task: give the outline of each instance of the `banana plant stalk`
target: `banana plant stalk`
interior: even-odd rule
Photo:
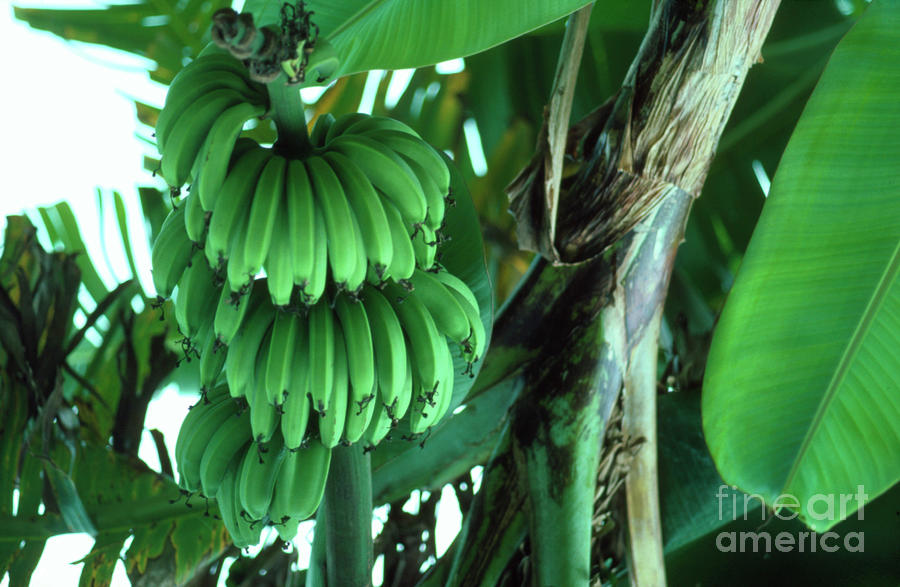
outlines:
[[[309,137],[303,103],[301,99],[298,86],[287,85],[284,75],[266,85],[272,107],[272,116],[278,132],[278,148],[296,158],[302,157],[312,151],[312,144]]]
[[[327,521],[325,525],[325,541],[327,586],[350,585],[363,587],[371,584],[373,559],[372,520],[372,488],[369,456],[364,450],[361,442],[350,446],[338,446],[334,448],[323,501],[319,509]]]

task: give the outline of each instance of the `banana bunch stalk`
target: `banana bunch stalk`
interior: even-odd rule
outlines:
[[[231,537],[238,546],[257,544],[262,526],[272,524],[284,540],[294,537],[299,521],[313,514],[322,498],[333,447],[361,442],[370,448],[386,438],[402,420],[413,435],[424,433],[445,415],[451,403],[455,380],[454,351],[471,364],[484,354],[486,337],[477,301],[467,285],[436,262],[449,196],[450,172],[443,158],[408,126],[387,118],[356,114],[320,117],[310,135],[309,150],[293,152],[278,142],[268,148],[241,134],[246,122],[272,114],[266,87],[249,78],[246,67],[232,55],[209,51],[187,66],[173,81],[157,126],[162,176],[176,192],[187,182],[191,188],[166,219],[152,250],[154,284],[161,299],[174,296],[174,313],[188,353],[199,356],[202,399],[186,416],[177,441],[176,457],[182,489],[216,499]],[[246,19],[236,19],[225,35],[232,48],[261,42]]]

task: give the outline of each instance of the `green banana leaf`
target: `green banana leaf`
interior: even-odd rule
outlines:
[[[95,301],[99,303],[109,292],[88,254],[78,226],[78,223],[68,202],[62,201],[51,207],[40,207],[38,211],[54,246],[58,246],[69,253],[77,253],[76,262],[81,272],[81,278],[88,292]]]
[[[335,46],[341,58],[340,76],[373,69],[398,69],[420,67],[480,52],[561,18],[589,3],[584,0],[496,0],[489,2],[478,0],[458,0],[451,2],[415,2],[411,0],[347,0],[340,2],[313,0],[306,4],[314,13],[312,20],[320,28],[320,33]],[[243,11],[253,13],[259,25],[271,24],[278,21],[283,0],[247,0]]]
[[[186,504],[177,485],[171,480],[151,470],[139,460],[127,458],[94,444],[79,448],[74,473],[66,478],[77,490],[83,504],[82,515],[92,523],[97,543],[85,559],[82,582],[109,577],[125,538],[130,534],[135,535],[126,557],[127,571],[144,572],[150,560],[158,557],[171,542],[175,550],[175,579],[180,585],[190,578],[200,563],[208,557],[220,554],[230,543],[223,524],[210,514],[209,505],[202,502]],[[64,510],[62,516],[51,513],[15,516],[0,513],[0,553],[23,540],[40,544],[51,536],[76,529],[85,530],[86,525],[73,528]],[[36,479],[36,486],[22,486],[23,494],[41,494],[40,479]],[[67,455],[64,449],[56,452],[66,459]],[[25,463],[37,457],[25,456]]]
[[[79,9],[53,9],[13,6],[15,18],[25,21],[33,28],[50,32],[64,39],[99,44],[145,57],[156,62],[150,73],[151,78],[167,85],[182,66],[185,54],[196,56],[205,44],[210,24],[210,16],[217,9],[230,5],[230,0],[188,0],[183,2],[140,1],[107,5],[101,8]]]
[[[896,101],[900,88],[900,2],[875,0],[838,46],[809,101],[781,160],[772,188],[712,342],[704,384],[703,429],[718,469],[726,482],[764,497],[769,506],[776,504],[798,511],[801,520],[816,531],[824,531],[855,512],[866,499],[880,495],[900,479],[900,352],[900,167],[900,102]]]

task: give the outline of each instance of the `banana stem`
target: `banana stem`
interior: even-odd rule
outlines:
[[[291,157],[302,158],[312,151],[313,147],[309,138],[305,113],[298,86],[290,86],[284,82],[284,77],[282,76],[267,86],[272,106],[272,117],[275,123],[278,134],[277,146],[280,151]]]
[[[363,451],[362,442],[348,447],[339,446],[334,448],[323,502],[320,508],[320,513],[324,508],[327,527],[326,532],[327,574],[327,585],[370,586],[373,561],[371,473],[369,455]]]
[[[326,541],[327,527],[326,514],[323,504],[319,509],[316,518],[316,523],[308,570],[307,570],[305,587],[326,587],[326,570],[327,566],[326,555]]]

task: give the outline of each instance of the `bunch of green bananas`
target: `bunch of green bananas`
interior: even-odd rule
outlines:
[[[311,150],[300,154],[263,146],[241,134],[245,121],[268,114],[266,87],[250,80],[238,59],[213,51],[192,62],[174,79],[156,129],[163,177],[176,192],[187,182],[192,188],[166,219],[152,248],[153,280],[162,299],[175,294],[174,313],[189,355],[199,355],[201,385],[206,397],[187,416],[179,434],[176,459],[183,489],[217,498],[222,518],[237,545],[258,543],[260,526],[273,523],[284,540],[293,537],[299,521],[315,512],[322,495],[333,446],[362,442],[374,447],[402,420],[413,435],[423,433],[442,418],[450,406],[454,383],[453,346],[469,364],[482,356],[486,339],[478,302],[467,285],[435,261],[449,197],[450,173],[444,159],[409,127],[391,119],[360,114],[320,117],[310,134]]]
[[[182,487],[188,491],[200,491],[205,496],[217,499],[221,516],[236,545],[241,548],[258,544],[262,527],[267,524],[273,525],[283,540],[291,540],[296,533],[299,522],[315,512],[323,494],[331,457],[331,449],[316,443],[297,451],[287,450],[279,434],[263,447],[250,441],[250,413],[245,403],[232,399],[225,388],[221,386],[208,393],[204,399],[188,413],[177,441],[175,451]]]

